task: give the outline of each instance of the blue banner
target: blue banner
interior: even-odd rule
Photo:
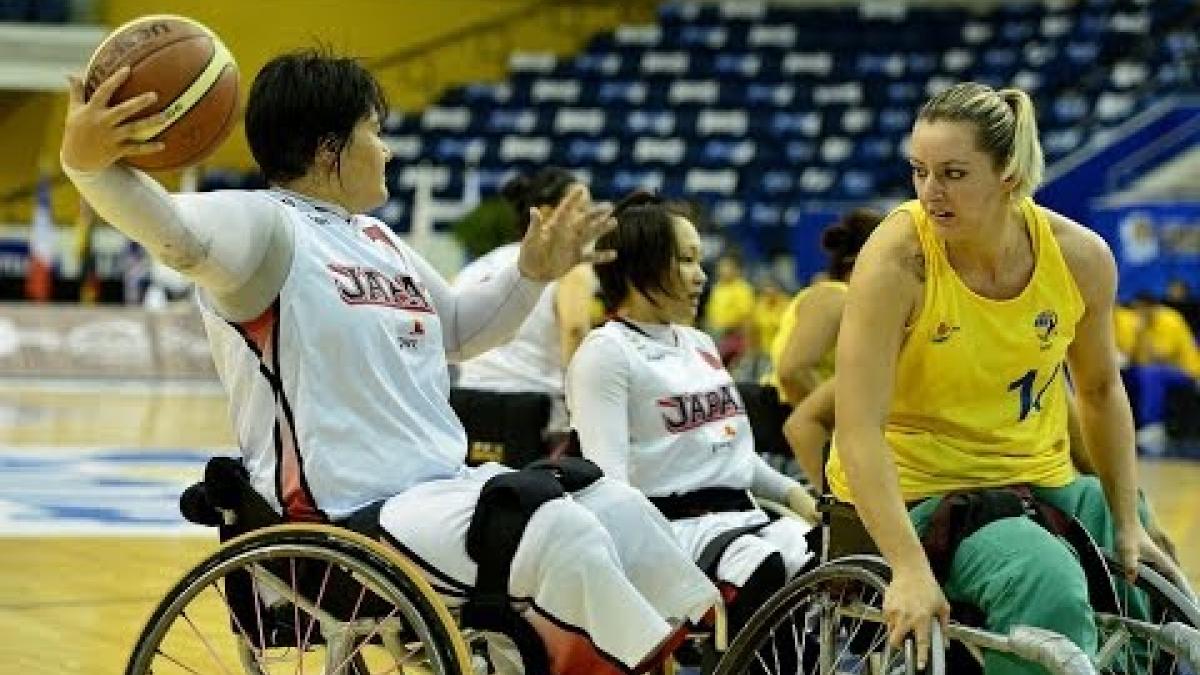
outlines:
[[[1200,295],[1200,202],[1153,202],[1096,208],[1090,225],[1108,242],[1116,258],[1119,276],[1119,298],[1123,303],[1141,292],[1161,298],[1171,280],[1179,279],[1188,284],[1193,296]]]

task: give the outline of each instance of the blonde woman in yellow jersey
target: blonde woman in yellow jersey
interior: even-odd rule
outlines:
[[[1129,568],[1141,558],[1172,570],[1169,560],[1149,538],[1138,517],[1132,421],[1128,401],[1119,376],[1112,324],[1116,274],[1113,256],[1098,235],[1065,217],[1034,204],[1030,197],[1042,177],[1043,163],[1032,104],[1025,92],[964,82],[933,97],[918,113],[909,148],[917,198],[888,215],[862,250],[851,281],[838,345],[836,391],[837,429],[826,477],[838,498],[854,502],[868,530],[895,571],[883,602],[891,642],[898,646],[905,635],[915,632],[920,662],[927,660],[930,621],[948,619],[947,597],[976,605],[987,615],[987,628],[1005,633],[1013,625],[1040,626],[1063,634],[1093,655],[1097,638],[1082,570],[1064,543],[1026,517],[1008,518],[989,523],[962,541],[948,567],[943,595],[918,537],[942,494],[1013,484],[1030,484],[1038,497],[1079,518],[1100,545],[1112,549]],[[1100,479],[1076,476],[1068,446],[1065,365],[1069,365],[1085,441]],[[985,655],[986,675],[1042,672],[1038,667],[1002,654]]]
[[[869,209],[853,209],[822,232],[821,246],[830,257],[826,280],[818,281],[799,291],[785,311],[782,326],[772,343],[770,354],[775,367],[766,382],[775,387],[783,404],[795,407],[783,428],[790,446],[811,484],[819,486],[823,462],[822,451],[834,425],[832,377],[834,370],[834,351],[845,302],[846,290],[858,253],[884,215]]]

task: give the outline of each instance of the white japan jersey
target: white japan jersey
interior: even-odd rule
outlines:
[[[415,255],[380,222],[365,216],[347,217],[281,193],[266,191],[294,232],[294,254],[289,274],[275,303],[259,319],[234,325],[215,314],[202,295],[200,302],[218,373],[228,393],[234,428],[255,489],[290,519],[339,518],[377,500],[395,495],[420,482],[455,475],[465,461],[466,435],[448,403],[449,382],[440,320],[411,261]]]
[[[618,344],[628,363],[628,481],[650,497],[667,496],[712,487],[751,488],[757,459],[748,418],[733,379],[723,365],[711,337],[696,329],[674,325],[660,338],[650,336],[635,324],[611,321],[590,333],[580,348],[581,353],[594,343],[608,342]]]
[[[556,282],[546,287],[532,311],[511,340],[471,359],[461,362],[458,386],[489,391],[516,392],[542,392],[561,396],[563,388],[563,368],[560,342],[555,310]],[[520,243],[513,243],[496,249],[474,261],[463,269],[456,280],[456,286],[470,283],[493,273],[501,267],[515,265],[520,252]]]

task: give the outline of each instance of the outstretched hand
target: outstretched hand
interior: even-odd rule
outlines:
[[[530,225],[522,242],[518,265],[523,276],[536,281],[548,281],[559,278],[579,263],[604,263],[615,259],[615,251],[586,251],[597,238],[610,231],[616,226],[611,207],[588,204],[586,187],[578,184],[572,186],[551,214],[544,219],[536,209],[530,209]]]
[[[156,92],[146,92],[115,105],[109,105],[116,90],[130,77],[127,65],[117,71],[98,86],[89,99],[85,101],[83,83],[77,76],[69,76],[69,102],[60,154],[61,161],[67,167],[82,171],[99,171],[126,157],[151,154],[161,151],[165,144],[155,141],[138,141],[141,135],[161,125],[164,119],[161,113],[135,120],[158,100]]]

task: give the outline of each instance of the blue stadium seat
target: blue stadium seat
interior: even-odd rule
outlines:
[[[499,161],[507,163],[516,163],[527,162],[537,164],[545,163],[551,152],[553,145],[551,139],[544,137],[506,136],[502,138],[498,153]]]
[[[744,110],[701,109],[697,115],[694,132],[698,136],[726,135],[731,136],[743,136],[748,132],[749,118]]]
[[[689,158],[689,163],[708,167],[731,166],[743,166],[754,162],[756,158],[757,145],[753,140],[735,139],[710,139],[697,146],[699,150],[696,157]]]
[[[779,84],[751,82],[746,84],[742,98],[746,107],[789,107],[796,101],[796,89],[794,85],[783,83]],[[725,89],[731,92],[736,91],[732,86]]]
[[[758,181],[757,190],[760,194],[770,198],[781,198],[793,193],[795,179],[793,171],[776,169],[764,172]]]
[[[739,173],[732,169],[692,169],[687,171],[684,179],[683,194],[700,198],[711,197],[727,197],[737,193],[739,182]]]
[[[655,169],[621,169],[614,172],[611,184],[611,189],[615,195],[623,195],[639,189],[655,192],[663,191],[665,180],[663,171]]]
[[[552,131],[556,134],[579,134],[598,135],[605,130],[607,122],[605,111],[600,108],[564,108],[559,109],[555,116]]]
[[[653,137],[642,137],[634,140],[631,156],[633,162],[640,165],[655,164],[675,166],[679,164],[687,152],[687,144],[682,138],[676,137],[657,138]]]
[[[468,164],[477,164],[485,155],[487,148],[487,142],[481,138],[444,137],[438,139],[432,150],[431,156],[437,163],[457,165]]]
[[[392,136],[385,136],[384,140],[391,151],[394,159],[401,162],[408,163],[415,161],[422,156],[425,146],[423,138],[419,135]]]
[[[713,105],[717,103],[720,97],[721,85],[717,80],[713,79],[696,80],[680,79],[671,83],[667,93],[666,101],[672,105]]]
[[[539,120],[538,110],[530,108],[494,108],[483,117],[482,131],[494,135],[530,133],[538,128]]]
[[[470,108],[461,106],[453,107],[447,107],[433,106],[425,110],[421,119],[422,129],[426,131],[446,131],[465,132],[471,124],[472,112]]]
[[[580,80],[573,78],[558,79],[544,78],[538,78],[533,81],[530,90],[530,101],[536,105],[550,103],[561,105],[574,105],[579,101],[581,86]]]
[[[623,130],[627,134],[633,136],[647,135],[668,136],[674,134],[676,130],[676,116],[674,112],[667,110],[652,111],[648,110],[634,110],[627,113]]]
[[[620,144],[617,140],[609,138],[604,139],[576,138],[570,140],[566,145],[566,150],[564,155],[565,163],[578,166],[586,166],[594,164],[610,164],[617,159],[620,149]]]

